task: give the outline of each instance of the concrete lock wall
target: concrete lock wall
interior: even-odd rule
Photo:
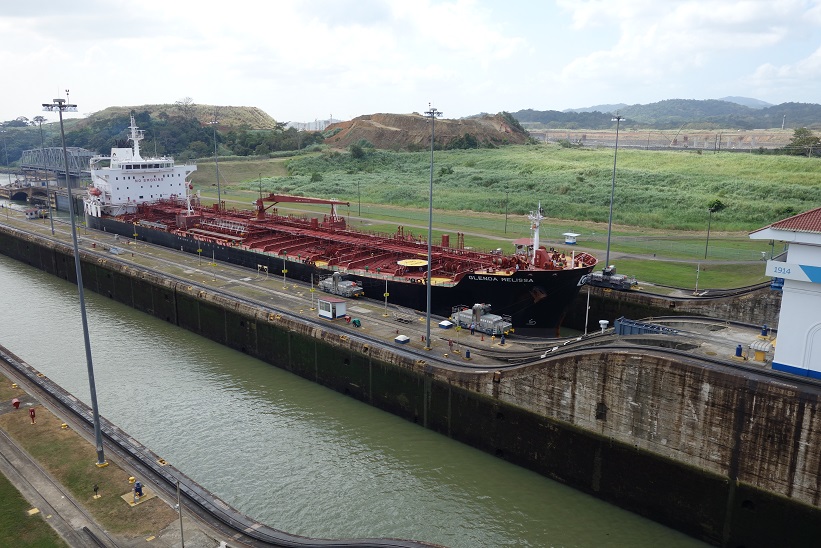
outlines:
[[[683,315],[700,315],[758,325],[765,325],[777,329],[781,302],[781,292],[772,290],[768,287],[746,294],[695,300],[651,295],[637,291],[616,291],[598,287],[590,287],[590,311],[588,317],[588,330],[597,331],[599,318],[612,321],[622,316],[631,319],[641,319],[651,317]],[[584,288],[577,296],[564,318],[564,325],[584,331],[585,309],[587,305],[587,288]]]
[[[511,370],[478,373],[446,370],[399,356],[388,346],[370,345],[249,303],[241,302],[97,255],[83,254],[82,270],[87,288],[399,416],[715,544],[727,546],[811,545],[821,535],[821,450],[821,404],[818,397],[778,382],[757,382],[740,375],[703,367],[695,361],[675,361],[648,351],[623,353],[589,352]],[[0,252],[73,282],[75,278],[71,248],[21,235],[0,226]]]

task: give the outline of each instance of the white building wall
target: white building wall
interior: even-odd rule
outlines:
[[[786,278],[784,282],[777,341],[772,365],[773,369],[821,379],[821,284],[816,281],[804,281]],[[791,241],[786,258],[786,264],[821,268],[821,247],[815,244],[819,235],[793,232],[782,235],[785,240]]]
[[[772,368],[806,376],[821,377],[821,287],[815,283],[790,280],[785,280],[779,320],[778,334]]]

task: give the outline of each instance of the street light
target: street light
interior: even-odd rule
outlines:
[[[217,194],[218,202],[217,200],[218,210],[222,209],[221,201],[220,180],[218,164],[217,145],[216,131],[217,119],[217,107],[215,107],[214,112],[214,118],[210,123],[213,128],[214,150],[215,167],[216,171]]]
[[[3,139],[3,144],[5,159],[4,165],[7,170],[9,165],[8,158],[7,147],[6,143],[6,139],[5,134],[8,132],[4,129],[0,129],[0,135]],[[11,174],[9,171],[9,181],[11,184]],[[0,127],[2,127],[2,124],[0,124]]]
[[[9,165],[8,157],[6,140],[5,135],[8,131],[4,129],[0,129],[0,134],[2,134],[3,140],[3,144],[5,160],[4,164],[7,169]]]
[[[33,119],[38,122],[41,140],[41,152],[43,163],[43,169],[46,179],[47,194],[48,214],[50,221],[52,235],[56,234],[54,230],[53,215],[51,209],[51,201],[49,179],[44,150],[44,140],[42,128],[42,122],[46,120],[43,116],[38,116]]]
[[[97,455],[97,466],[102,467],[108,464],[105,460],[101,433],[100,422],[94,377],[88,325],[86,313],[82,275],[73,199],[71,189],[69,167],[63,123],[63,112],[77,112],[77,105],[68,103],[66,99],[57,98],[51,103],[42,104],[44,111],[55,111],[59,112],[59,118],[67,185],[75,268],[79,297],[86,358],[92,408],[92,414]],[[66,93],[68,98],[68,89]]]
[[[609,266],[609,261],[611,238],[613,211],[614,193],[615,189],[616,171],[616,163],[618,147],[618,138],[620,121],[625,118],[616,114],[611,121],[617,121],[616,135],[612,181],[611,188],[611,193],[609,211],[608,232],[606,253],[605,268]]]
[[[427,257],[426,298],[426,349],[431,349],[430,334],[431,310],[431,274],[432,270],[431,266],[432,260],[432,210],[433,188],[434,166],[434,139],[435,135],[434,131],[435,119],[443,114],[437,110],[429,104],[429,110],[424,113],[431,119],[431,147],[430,170],[429,203],[429,215]]]
[[[508,215],[509,195],[509,191],[507,188],[505,191],[506,195],[505,206],[505,214],[504,233],[506,234]]]

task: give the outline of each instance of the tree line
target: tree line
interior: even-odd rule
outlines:
[[[140,144],[142,152],[146,155],[159,156],[168,155],[182,161],[211,156],[215,154],[215,140],[218,156],[259,156],[284,151],[295,151],[323,141],[322,132],[302,131],[279,124],[273,129],[259,130],[244,126],[227,130],[204,125],[195,118],[181,114],[162,112],[153,118],[147,111],[135,112],[135,124],[144,132],[145,138]],[[129,138],[130,115],[125,114],[103,119],[65,120],[66,146],[83,148],[102,155],[107,155],[112,147],[130,147]],[[13,165],[21,159],[23,151],[40,147],[42,130],[42,146],[47,147],[62,146],[59,125],[55,122],[38,124],[46,120],[41,117],[31,120],[21,117],[0,123],[1,146],[0,161],[4,166]]]

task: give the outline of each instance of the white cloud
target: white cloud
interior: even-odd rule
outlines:
[[[605,27],[618,29],[618,39],[605,47],[568,61],[563,68],[560,81],[565,85],[601,85],[603,90],[615,93],[624,87],[651,86],[659,91],[659,99],[671,97],[667,94],[681,86],[682,79],[694,76],[693,85],[698,80],[699,70],[723,64],[727,76],[735,75],[749,56],[767,56],[767,50],[784,44],[796,35],[806,32],[818,32],[818,26],[812,27],[812,17],[806,16],[818,10],[817,3],[795,0],[772,1],[750,0],[735,2],[716,2],[712,0],[677,0],[658,2],[651,0],[592,1],[560,0],[556,3],[571,16],[575,32],[594,32]],[[712,86],[710,82],[701,81],[701,86]]]
[[[40,104],[67,87],[85,114],[113,105],[168,103],[190,96],[196,103],[256,106],[282,120],[310,120],[330,114],[346,118],[373,112],[405,112],[424,109],[429,100],[452,117],[502,110],[564,108],[616,102],[649,102],[673,97],[696,98],[744,94],[773,102],[814,100],[816,94],[800,81],[803,76],[815,84],[814,52],[821,44],[821,10],[818,0],[558,0],[551,2],[476,0],[377,0],[291,1],[235,0],[227,5],[205,0],[193,8],[186,2],[143,0],[137,4],[112,4],[94,0],[76,0],[60,11],[37,0],[8,7],[0,16],[0,34],[5,40],[0,59],[6,74],[20,75],[5,87],[0,120],[36,115]]]

